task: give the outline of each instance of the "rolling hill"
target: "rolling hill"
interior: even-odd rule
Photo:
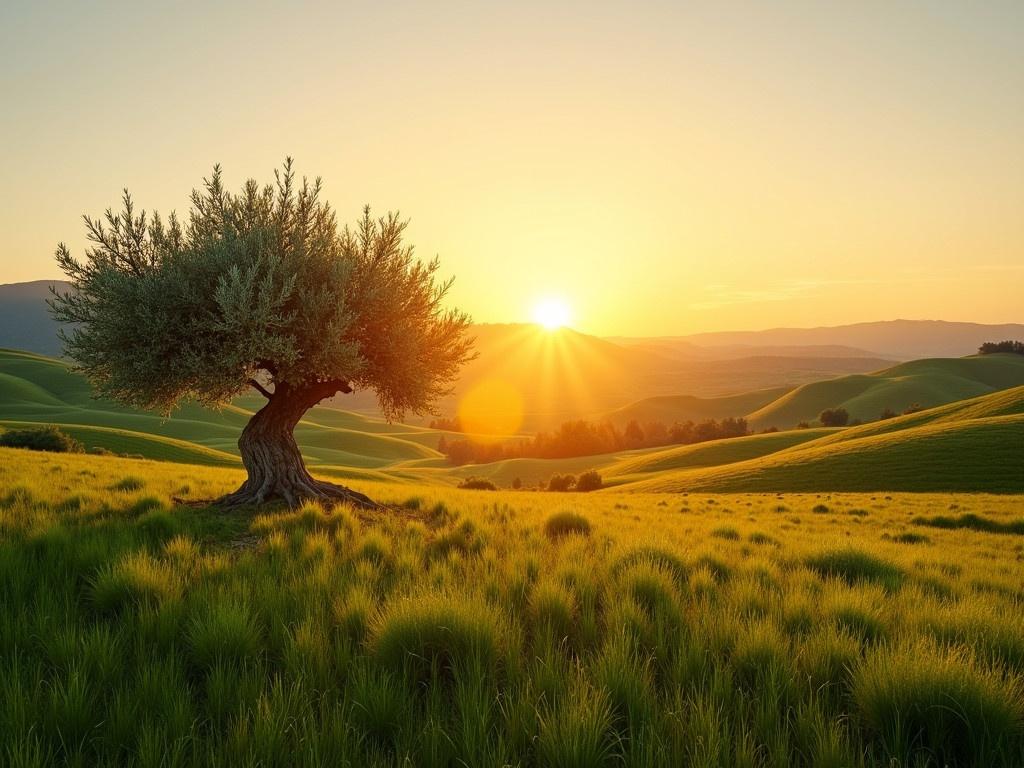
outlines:
[[[669,424],[676,422],[695,421],[742,416],[769,405],[790,391],[787,386],[713,398],[701,398],[690,395],[677,395],[646,398],[609,412],[602,417],[618,425],[625,424],[632,420],[642,423],[657,421]]]
[[[439,403],[442,414],[454,416],[461,398],[480,385],[497,380],[516,390],[522,399],[514,408],[522,413],[522,428],[527,431],[550,428],[570,418],[591,418],[643,398],[684,394],[708,398],[767,388],[791,387],[836,376],[873,371],[890,366],[892,358],[840,345],[723,346],[705,352],[691,345],[687,353],[672,339],[608,340],[565,328],[551,333],[529,324],[481,324],[473,327],[479,357],[464,368],[451,396]],[[0,286],[0,347],[25,350],[51,356],[60,355],[57,328],[44,305],[50,283],[66,289],[68,284],[61,281],[39,281]],[[332,401],[334,408],[378,416],[376,400],[371,392],[358,392]]]
[[[1024,384],[1024,356],[1007,354],[953,358],[929,359],[907,362],[870,375],[854,375],[807,384],[796,388],[769,404],[747,414],[747,419],[755,430],[769,426],[790,427],[802,421],[813,422],[825,408],[843,407],[849,412],[851,419],[876,420],[886,408],[899,413],[914,404],[928,408]]]
[[[711,467],[657,473],[633,480],[626,488],[646,492],[700,492],[945,491],[1024,493],[1024,386],[954,404],[859,427],[831,431],[811,440],[748,460],[732,461]],[[608,470],[612,476],[631,465],[624,462]],[[644,462],[631,462],[642,470]],[[774,435],[756,435],[760,440]],[[798,433],[776,433],[779,437]]]
[[[168,419],[150,412],[125,408],[107,401],[92,398],[89,383],[62,361],[26,352],[0,350],[0,425],[14,428],[33,423],[57,424],[90,447],[171,460],[220,465],[239,464],[236,443],[241,430],[261,401],[257,397],[241,398],[237,403],[218,410],[187,402]],[[363,468],[381,467],[404,461],[440,457],[434,448],[442,432],[403,424],[390,424],[370,417],[321,406],[311,410],[295,430],[296,438],[308,462],[314,465],[338,465]]]
[[[749,391],[734,395],[707,398],[679,395],[645,398],[606,413],[602,416],[620,425],[634,418],[641,423],[654,420],[667,423],[726,417],[746,417],[752,429],[764,429],[768,427],[789,428],[802,422],[813,423],[824,408],[846,407],[852,420],[874,421],[887,409],[900,413],[912,405],[928,408],[1009,388],[1024,384],[1024,356],[1008,354],[992,355],[919,360],[903,363],[868,374],[826,377],[795,387]]]
[[[843,429],[810,429],[758,434],[749,437],[556,460],[514,459],[483,465],[450,467],[434,448],[443,432],[406,424],[392,424],[360,414],[323,406],[312,409],[295,431],[306,460],[321,473],[335,477],[451,485],[468,476],[482,476],[507,487],[516,477],[529,486],[544,482],[553,474],[599,469],[608,484],[629,491],[869,491],[896,490],[1024,492],[1024,386],[1011,386],[1024,380],[1024,358],[1008,354],[952,360],[924,360],[905,363],[870,376],[849,376],[780,392],[768,390],[717,399],[667,398],[643,401],[616,412],[621,416],[641,413],[662,420],[686,407],[691,417],[719,417],[743,407],[781,419],[818,411],[824,402],[874,409],[886,398],[901,396],[948,398],[986,390],[984,394],[898,417]],[[219,411],[187,403],[169,419],[92,398],[88,383],[61,361],[25,352],[0,350],[0,430],[42,423],[56,424],[91,448],[188,464],[231,467],[240,465],[235,445],[240,431],[262,399],[246,396]]]

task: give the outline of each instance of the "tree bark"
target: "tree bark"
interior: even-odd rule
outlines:
[[[291,507],[297,506],[304,500],[317,500],[331,502],[346,502],[364,509],[379,509],[383,508],[366,496],[345,487],[313,478],[307,470],[292,432],[305,412],[322,400],[340,391],[351,391],[345,382],[335,381],[315,384],[298,388],[278,383],[264,407],[253,416],[243,430],[238,443],[243,464],[248,474],[247,480],[236,491],[221,498],[218,503],[225,506],[256,505],[275,500],[282,500]]]

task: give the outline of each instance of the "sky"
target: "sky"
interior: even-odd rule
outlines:
[[[457,278],[450,299],[480,322],[526,322],[538,301],[564,302],[579,330],[606,335],[661,335],[906,318],[1017,322],[1024,314],[1024,2],[993,0],[984,3],[864,2],[171,3],[5,2],[0,7],[0,143],[4,147],[0,208],[0,283],[59,277],[52,255],[59,240],[80,253],[86,242],[80,216],[116,205],[125,186],[145,209],[185,212],[189,193],[218,162],[233,187],[252,177],[264,182],[289,154],[301,173],[319,177],[341,220],[355,220],[363,204],[409,217],[409,237],[422,257],[440,256],[443,273]]]

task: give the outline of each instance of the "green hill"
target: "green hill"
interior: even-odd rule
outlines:
[[[853,419],[876,420],[886,408],[899,412],[914,404],[928,408],[1017,386],[1024,385],[1024,356],[1007,354],[995,355],[929,359],[907,362],[874,374],[848,376],[802,385],[763,407],[748,414],[747,418],[753,428],[772,426],[788,427],[803,421],[814,421],[825,408],[844,407]]]
[[[835,429],[820,428],[751,435],[746,437],[711,441],[643,452],[617,462],[606,469],[604,474],[618,481],[623,481],[645,475],[673,470],[717,466],[753,459],[806,443],[836,431]]]
[[[236,443],[241,430],[261,401],[257,397],[242,397],[236,403],[218,410],[187,402],[167,418],[151,412],[129,409],[108,401],[94,399],[88,382],[62,361],[26,352],[0,349],[0,427],[19,427],[36,423],[56,424],[90,447],[182,462],[218,465],[238,464]],[[389,424],[380,420],[327,407],[317,407],[296,427],[295,436],[307,460],[314,465],[340,465],[356,468],[381,468],[400,462],[441,457],[433,448],[442,432],[403,424]]]
[[[645,398],[605,414],[603,418],[620,425],[636,420],[640,423],[655,421],[671,424],[675,422],[696,421],[742,416],[769,405],[790,391],[791,387],[776,387],[731,395],[705,398],[687,395],[663,396]]]
[[[936,423],[952,423],[1007,415],[1024,414],[1024,385],[977,397],[959,401],[909,414],[845,429],[835,430],[828,435],[815,441],[814,446],[827,445],[870,436],[890,433]]]
[[[553,460],[525,458],[451,468],[434,448],[443,432],[404,424],[390,424],[368,416],[323,406],[312,409],[296,429],[296,437],[308,462],[321,472],[338,477],[451,485],[468,476],[481,476],[507,487],[516,477],[529,486],[544,482],[553,474],[599,470],[608,484],[632,491],[1024,491],[1024,359],[1011,354],[981,357],[913,361],[867,376],[847,376],[783,392],[766,390],[722,398],[654,398],[634,404],[632,418],[670,420],[665,414],[688,407],[696,420],[733,414],[744,405],[757,406],[756,414],[775,423],[812,418],[823,408],[842,404],[856,417],[906,405],[906,399],[924,405],[939,399],[947,402],[920,412],[850,428],[793,430],[704,443]],[[57,425],[93,449],[190,464],[238,467],[237,436],[262,400],[249,395],[220,410],[187,403],[169,418],[92,398],[88,383],[61,361],[30,353],[0,349],[0,430],[44,423]]]
[[[1024,412],[960,420],[941,420],[888,432],[860,435],[851,429],[755,459],[711,468],[668,472],[628,485],[629,490],[667,492],[735,492],[914,491],[947,492],[956,491],[1008,493],[1024,493],[1024,462],[1020,446],[1024,446]],[[848,439],[840,439],[846,431]]]

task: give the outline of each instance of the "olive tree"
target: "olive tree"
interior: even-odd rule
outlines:
[[[238,445],[248,477],[239,489],[220,500],[224,505],[255,504],[278,498],[293,506],[305,498],[348,501],[370,507],[372,500],[347,488],[312,478],[305,466],[292,432],[307,410],[326,398],[364,388],[375,391],[381,411],[390,419],[429,412],[438,397],[448,392],[461,364],[472,357],[468,315],[442,305],[452,280],[437,280],[438,260],[420,261],[402,238],[407,223],[393,213],[375,219],[366,207],[356,226],[339,228],[332,208],[321,199],[321,180],[297,182],[290,158],[269,186],[249,180],[237,194],[225,190],[219,165],[193,194],[187,220],[137,212],[126,190],[121,212],[84,220],[90,245],[80,261],[61,243],[55,258],[73,286],[49,300],[55,319],[74,325],[62,333],[66,353],[99,393],[130,406],[170,413],[181,400],[190,398],[207,405],[222,405],[251,388],[267,400],[242,430]]]

